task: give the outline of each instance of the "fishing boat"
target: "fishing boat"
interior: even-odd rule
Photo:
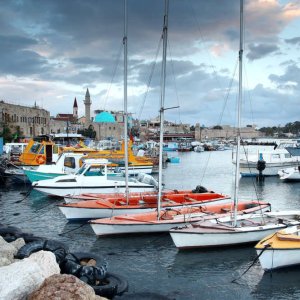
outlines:
[[[96,200],[89,200],[73,203],[59,204],[58,207],[68,220],[83,220],[105,218],[119,215],[140,213],[153,212],[157,212],[158,202],[158,192],[131,193],[127,195],[123,192],[123,194],[119,193],[118,194],[104,195],[104,194]],[[191,191],[174,191],[168,190],[170,191],[162,192],[160,201],[161,203],[160,208],[181,209],[185,207],[201,207],[201,205],[205,211],[205,207],[215,204],[223,204],[229,202],[229,196],[212,192],[194,193]]]
[[[83,162],[82,158],[88,156],[83,153],[63,152],[65,153],[61,153],[55,164],[45,165],[40,165],[35,169],[29,169],[25,168],[24,171],[25,175],[27,176],[30,182],[54,178],[58,176],[61,176],[69,174],[75,174],[78,169],[82,166]]]
[[[265,271],[269,271],[275,269],[294,266],[300,264],[300,225],[290,227],[280,230],[275,233],[265,237],[257,243],[255,247],[261,266]]]
[[[240,173],[242,177],[257,176],[259,173],[259,169],[258,165],[261,160],[264,164],[263,173],[264,176],[277,176],[279,170],[286,168],[292,168],[298,166],[300,163],[300,156],[293,156],[285,149],[285,145],[282,144],[275,148],[271,147],[261,149],[254,146],[249,146],[241,153],[243,156],[240,160],[239,164],[240,166]],[[251,151],[252,147],[256,148]]]
[[[178,208],[177,209],[171,208],[165,208],[160,211],[160,216],[157,216],[157,212],[152,212],[137,214],[120,215],[101,219],[93,220],[89,222],[95,234],[100,236],[135,233],[142,233],[165,232],[169,231],[172,228],[200,221],[213,219],[233,213],[232,208],[232,203],[218,204],[214,204],[210,203],[210,205],[206,205]],[[253,213],[256,211],[261,211],[270,210],[271,207],[269,203],[265,203],[252,201],[245,201],[238,204],[238,214],[246,214]]]
[[[74,174],[60,176],[50,179],[35,181],[31,184],[33,188],[47,195],[63,197],[67,195],[78,195],[82,193],[105,193],[124,192],[126,187],[125,181],[123,176],[114,176],[119,174],[109,173],[108,170],[109,161],[105,159],[85,159],[83,166]],[[135,178],[130,178],[129,181],[128,188],[132,191],[151,191],[156,190],[157,181],[149,175],[152,179],[150,184],[139,181],[139,177]]]
[[[254,215],[252,214],[237,215],[239,183],[239,158],[241,138],[240,132],[241,124],[242,77],[243,38],[243,0],[240,0],[240,39],[239,62],[239,90],[238,113],[237,145],[236,152],[235,177],[235,185],[233,203],[234,207],[232,216],[219,218],[216,220],[207,220],[189,225],[169,230],[172,239],[176,247],[180,249],[193,248],[217,247],[224,246],[233,246],[243,244],[256,242],[268,234],[273,233],[280,229],[299,224],[299,216],[295,216],[293,212],[263,213]],[[282,217],[284,214],[284,220]]]
[[[300,181],[300,164],[299,166],[291,168],[281,169],[283,170],[278,171],[278,173],[280,180],[286,181],[290,181],[292,182],[296,181]]]
[[[121,149],[117,150],[118,149],[101,150],[88,154],[88,158],[99,158],[108,159],[115,166],[120,168],[120,170],[125,172],[126,161],[126,157],[125,149],[127,148],[127,156],[128,164],[127,162],[128,171],[128,175],[136,175],[140,173],[151,174],[153,170],[153,163],[151,159],[144,156],[139,156],[135,155],[132,149],[132,141],[122,141]],[[125,147],[126,143],[129,147]]]

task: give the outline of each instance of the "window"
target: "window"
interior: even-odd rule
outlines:
[[[38,143],[34,143],[30,149],[29,152],[32,153],[38,153],[39,147],[40,149],[40,144]]]
[[[75,167],[75,158],[73,157],[66,157],[64,161],[64,166],[70,168],[75,169],[76,165]]]

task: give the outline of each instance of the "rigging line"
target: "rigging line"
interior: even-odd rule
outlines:
[[[81,228],[85,225],[89,224],[87,223],[88,222],[84,223],[75,228],[72,229],[58,234],[60,236],[64,235],[68,233],[72,232]]]
[[[200,36],[201,43],[203,44],[206,42],[204,36],[203,37],[200,27],[201,29],[200,23],[196,15],[196,10],[194,6],[193,5],[193,1],[185,1],[186,3],[191,5],[192,15],[193,18],[195,22],[196,26],[197,29]],[[222,89],[222,85],[221,84],[215,67],[212,63],[212,61],[210,53],[207,50],[209,62],[209,66],[213,71],[213,75],[214,73],[217,82],[220,89]]]
[[[224,113],[226,106],[228,102],[229,94],[232,88],[233,83],[235,75],[237,71],[238,63],[238,58],[235,65],[234,71],[232,75],[231,82],[230,80],[228,91],[226,95],[225,99],[220,116],[217,124],[219,124],[220,125],[223,118]]]
[[[249,92],[247,93],[249,97],[248,96],[249,101],[248,101],[250,106],[250,110],[251,114],[252,124],[254,124],[253,106],[252,96],[250,91],[249,88],[246,90]],[[247,72],[246,69],[246,65],[245,64],[243,68],[245,71],[244,70],[245,74],[245,78],[247,83],[248,88],[249,87],[248,80]]]
[[[23,193],[25,193],[25,194],[24,198],[20,200],[18,200],[12,203],[16,204],[14,203],[20,203],[26,199],[31,193],[31,192],[33,189],[32,188],[27,191]]]
[[[123,46],[123,39],[120,44],[120,46],[117,56],[117,61],[115,65],[115,67],[113,71],[113,75],[108,89],[107,90],[105,97],[103,109],[105,110],[106,105],[108,97],[109,96],[112,85],[115,78],[116,72],[118,68],[121,58],[121,54]]]
[[[234,283],[237,283],[237,279],[238,280],[249,271],[258,260],[259,258],[270,245],[266,245],[263,249],[260,254],[256,256],[252,263],[250,265],[240,276],[230,282]]]
[[[147,96],[148,96],[149,91],[151,82],[154,72],[157,61],[158,56],[160,51],[162,40],[162,35],[159,40],[158,46],[157,48],[154,62],[152,64],[149,78],[147,84],[147,89],[144,95],[141,107],[138,115],[138,119],[140,120],[142,112],[143,111]]]
[[[181,122],[180,105],[180,101],[178,95],[178,90],[176,80],[174,69],[174,63],[172,57],[171,46],[170,41],[168,38],[168,43],[169,47],[168,48],[169,54],[171,65],[172,74],[175,90],[176,97],[177,101],[177,105],[179,106],[178,112],[179,116],[179,120],[181,124],[183,122]]]

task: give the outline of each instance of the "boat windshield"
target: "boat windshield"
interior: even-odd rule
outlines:
[[[85,171],[84,176],[102,176],[104,175],[103,172],[104,174],[103,170],[104,171],[102,166],[90,166],[86,172]]]
[[[38,152],[39,154],[39,149],[41,145],[40,143],[34,143],[31,147],[29,151],[29,152],[37,154]]]
[[[79,170],[78,168],[78,170],[75,174],[75,175],[79,175],[83,173],[85,171],[86,167],[84,164]]]

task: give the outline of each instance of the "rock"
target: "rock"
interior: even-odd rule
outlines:
[[[16,249],[16,253],[14,255],[18,252],[19,249],[25,245],[25,242],[23,238],[17,238],[19,239],[14,240],[16,241],[10,242],[10,245],[13,245]]]
[[[40,287],[35,291],[28,296],[27,300],[70,300],[68,299],[77,300],[94,300],[107,299],[96,295],[92,287],[86,284],[73,275],[63,274],[58,275],[53,275],[46,279]]]
[[[0,266],[4,266],[8,265],[12,263],[14,259],[14,256],[17,252],[18,251],[15,246],[5,241],[1,235],[0,237],[0,253],[1,255]]]
[[[26,299],[27,295],[29,294],[39,287],[47,277],[51,276],[51,275],[60,273],[60,269],[56,261],[55,255],[51,252],[47,251],[41,251],[34,253],[29,257],[6,266],[0,268],[0,300],[20,300]]]

